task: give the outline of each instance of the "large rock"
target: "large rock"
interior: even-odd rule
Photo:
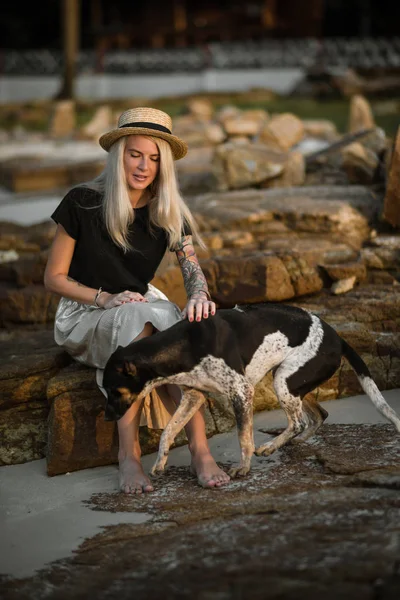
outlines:
[[[400,126],[397,132],[393,151],[391,161],[385,197],[383,215],[386,221],[394,227],[398,228],[400,225]]]
[[[258,190],[250,189],[221,193],[211,193],[189,198],[188,202],[193,212],[198,215],[203,229],[214,230],[242,229],[252,232],[256,238],[263,238],[266,226],[273,221],[279,221],[296,233],[323,234],[357,249],[369,238],[370,226],[375,220],[381,209],[381,202],[370,190],[361,186],[344,187],[336,186],[285,188],[269,190]]]
[[[288,151],[303,139],[304,135],[304,126],[303,121],[293,114],[289,113],[281,113],[270,118],[261,130],[258,138],[260,142],[272,148]]]
[[[27,285],[26,287],[20,288],[8,283],[0,283],[0,301],[1,327],[11,323],[20,324],[41,324],[48,323],[54,320],[55,313],[59,302],[59,296],[47,291],[43,285]]]
[[[28,286],[34,284],[43,284],[44,274],[48,256],[48,250],[25,255],[26,256],[13,261],[1,263],[0,266],[0,281],[6,281],[15,284],[18,288]]]
[[[105,422],[104,417],[105,398],[97,386],[95,379],[95,370],[75,363],[69,367],[60,371],[49,383],[47,394],[50,410],[48,425],[48,443],[46,455],[47,465],[47,474],[53,475],[90,467],[113,463],[117,461],[118,443],[118,434],[115,422]]]
[[[48,430],[48,426],[47,422],[49,410],[46,398],[39,401],[32,401],[28,403],[19,404],[5,410],[0,410],[0,467],[6,465],[19,464],[43,458],[46,454]]]
[[[216,256],[212,259],[201,260],[200,263],[207,280],[211,296],[220,307],[227,306],[232,306],[238,303],[250,303],[268,301],[281,301],[308,294],[312,294],[322,290],[323,282],[316,267],[310,264],[300,256],[284,253],[280,255],[270,252],[256,252],[243,256]],[[179,267],[171,267],[153,280],[154,285],[168,295],[169,299],[183,308],[187,301],[186,294],[182,284],[182,275]]]
[[[2,249],[14,249],[20,254],[30,254],[39,250],[47,250],[54,236],[57,226],[53,220],[46,220],[32,225],[22,225],[17,223],[5,221],[0,221],[0,241]]]
[[[56,346],[52,330],[31,331],[23,329],[13,332],[2,332],[0,378],[0,437],[2,441],[0,445],[0,465],[21,463],[44,457],[46,452],[49,408],[47,397],[47,385],[52,376],[71,361],[70,357]]]
[[[226,138],[226,134],[219,123],[212,121],[206,121],[197,118],[191,115],[184,115],[174,119],[174,134],[186,141],[190,149],[189,155],[193,149],[195,149],[212,145],[214,146],[223,142]]]
[[[337,140],[339,136],[336,125],[331,121],[324,119],[303,119],[304,130],[304,134],[306,138],[308,137],[320,139],[332,142]]]
[[[250,138],[255,136],[259,133],[261,128],[268,118],[267,112],[260,110],[258,111],[243,111],[238,115],[233,116],[229,118],[225,118],[223,124],[226,132],[228,136],[244,135]]]
[[[56,102],[55,102],[53,107],[49,125],[49,135],[54,138],[61,139],[71,136],[74,132],[76,127],[76,108],[74,100],[61,100]]]
[[[261,187],[272,188],[278,187],[285,188],[295,186],[301,186],[304,184],[306,175],[306,168],[304,155],[302,153],[295,151],[290,151],[282,174],[278,177],[266,180],[261,183]]]
[[[350,105],[350,109],[348,130],[351,132],[355,132],[364,129],[375,128],[375,123],[371,107],[367,99],[362,94],[356,94],[351,98]]]
[[[0,166],[0,174],[3,185],[8,189],[16,193],[37,192],[46,190],[63,189],[68,189],[84,181],[87,181],[96,177],[104,170],[105,163],[105,159],[85,160],[81,162],[71,161],[63,159],[43,158],[33,158],[30,156],[24,158],[20,157],[1,161]]]
[[[366,185],[370,185],[374,182],[379,164],[379,159],[375,152],[366,147],[362,144],[358,142],[354,142],[343,149],[342,153],[343,159],[342,165],[350,183],[360,183]]]
[[[97,142],[101,136],[112,128],[113,120],[112,109],[108,105],[104,105],[98,107],[89,122],[82,127],[79,133],[79,137]]]
[[[284,170],[288,158],[286,153],[278,150],[272,150],[261,144],[238,144],[231,142],[217,146],[213,161],[213,172],[217,180],[219,190],[248,188],[248,187],[266,180],[272,179],[282,174]]]
[[[400,270],[400,237],[388,234],[381,234],[383,235],[378,235],[370,240],[369,244],[361,249],[361,256],[367,267],[371,269],[386,269],[398,274]]]

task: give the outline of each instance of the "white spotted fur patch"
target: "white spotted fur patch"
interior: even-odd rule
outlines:
[[[237,395],[244,396],[249,386],[249,384],[245,377],[229,367],[222,358],[218,358],[208,355],[201,360],[191,371],[177,374],[164,378],[158,378],[147,383],[139,397],[144,397],[155,387],[166,383],[186,386],[200,389],[207,392],[216,392],[232,398]]]
[[[293,348],[289,344],[288,338],[280,331],[275,332],[264,337],[263,342],[256,351],[253,356],[245,371],[246,377],[254,387],[263,377],[266,373],[285,360],[284,375],[287,378],[310,360],[316,356],[320,345],[323,339],[323,329],[319,318],[311,314],[311,326],[307,337],[302,344]]]

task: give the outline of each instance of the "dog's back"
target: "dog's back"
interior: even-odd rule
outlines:
[[[230,352],[233,353],[233,345],[240,356],[241,369],[253,386],[263,378],[266,373],[282,364],[286,370],[288,376],[299,372],[299,382],[307,380],[312,387],[315,380],[312,374],[321,373],[320,379],[323,380],[338,368],[342,352],[341,340],[335,331],[318,317],[301,308],[288,305],[268,303],[261,303],[252,305],[238,306],[234,309],[218,310],[219,318],[226,322],[230,330],[234,332],[234,339],[230,343]],[[293,392],[299,393],[297,382],[293,381]],[[304,377],[305,373],[306,368],[308,377]]]
[[[244,376],[254,385],[270,370],[278,365],[291,353],[298,349],[297,369],[312,359],[325,334],[323,330],[325,326],[319,318],[300,308],[281,304],[261,303],[218,310],[214,317],[197,322],[181,321],[166,330],[148,338],[144,338],[116,351],[106,367],[105,380],[109,378],[118,363],[132,363],[140,370],[145,369],[147,378],[153,372],[155,377],[167,377],[174,374],[191,371],[207,360],[223,361],[227,367]]]

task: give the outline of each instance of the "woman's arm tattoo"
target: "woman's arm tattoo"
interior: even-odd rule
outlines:
[[[207,282],[198,260],[192,241],[192,237],[190,236],[184,236],[176,249],[176,255],[182,271],[183,279],[188,298],[191,298],[205,294],[207,298],[210,298]]]
[[[67,274],[66,279],[69,281],[76,283],[78,286],[83,287],[88,287],[86,286],[85,285],[80,283],[68,275]]]

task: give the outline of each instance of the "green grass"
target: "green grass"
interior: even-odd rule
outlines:
[[[263,100],[262,94],[255,94],[261,97],[252,99],[250,93],[241,95],[237,94],[216,96],[208,96],[216,110],[227,104],[232,104],[241,109],[264,109],[270,114],[290,112],[302,119],[326,119],[332,121],[340,133],[346,133],[348,129],[350,99],[344,99],[320,101],[310,98],[299,98],[281,97]],[[374,115],[377,126],[382,128],[389,137],[394,137],[400,124],[400,98],[390,98],[391,102],[397,103],[398,108],[396,114],[380,115]],[[175,117],[186,112],[186,99],[178,98],[176,99],[162,99],[157,102],[156,106]],[[369,100],[374,114],[374,101]],[[378,103],[385,102],[385,98],[375,102]]]
[[[216,110],[227,104],[234,105],[242,109],[264,109],[270,114],[290,112],[303,119],[326,119],[333,122],[340,133],[346,133],[348,126],[350,99],[340,99],[319,101],[311,98],[277,97],[269,91],[260,89],[242,93],[197,94],[195,98],[208,98]],[[0,128],[9,131],[20,125],[28,131],[47,131],[52,108],[52,102],[38,102],[24,104],[0,105]],[[397,111],[393,114],[374,114],[374,105],[379,106],[385,99],[378,100],[369,99],[377,125],[383,129],[389,137],[394,137],[400,124],[400,98],[388,98],[392,104],[397,105]],[[187,112],[187,104],[191,96],[178,96],[171,98],[161,98],[151,101],[151,105],[167,112],[174,118]],[[88,122],[101,102],[81,101],[77,100],[76,106],[77,128],[81,127]],[[133,99],[117,99],[109,102],[114,112],[118,113],[139,104]]]

